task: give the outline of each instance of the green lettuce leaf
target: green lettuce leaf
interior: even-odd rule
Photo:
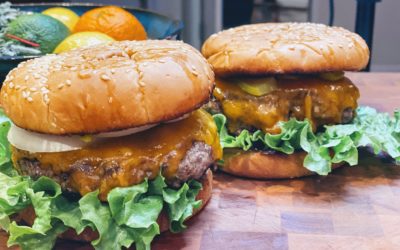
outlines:
[[[34,229],[30,227],[17,225],[14,221],[10,225],[9,233],[10,235],[9,239],[7,243],[9,247],[14,245],[18,245],[24,250],[38,249],[39,250],[48,250],[53,248],[56,240],[57,236],[64,232],[67,228],[61,223],[57,222],[52,225],[51,229],[44,234],[39,233]]]
[[[15,170],[13,168],[11,162],[11,152],[9,144],[7,139],[7,135],[10,128],[11,124],[8,118],[4,114],[4,113],[0,108],[0,172],[12,176],[17,174]]]
[[[221,144],[223,148],[237,148],[247,151],[251,149],[255,149],[255,144],[259,150],[273,150],[287,154],[291,154],[300,149],[308,153],[304,160],[304,167],[321,175],[326,175],[331,172],[332,163],[346,162],[350,165],[356,165],[358,162],[358,148],[368,146],[372,148],[375,154],[386,153],[400,164],[400,111],[396,111],[393,117],[386,113],[379,113],[375,109],[368,107],[361,107],[357,109],[357,115],[351,124],[326,126],[324,132],[313,134],[311,123],[307,120],[301,121],[294,119],[280,123],[281,132],[278,134],[265,134],[259,130],[253,133],[244,130],[237,136],[230,135],[227,130],[226,125],[227,120],[225,116],[221,114],[217,114],[213,116],[218,128],[220,137]]]
[[[178,190],[167,188],[163,190],[163,194],[164,200],[167,204],[167,209],[170,220],[170,230],[173,232],[180,232],[182,231],[187,227],[182,223],[193,214],[193,210],[199,208],[201,205],[201,200],[197,201],[196,202],[195,198],[203,186],[198,182],[192,180],[185,184]]]
[[[113,189],[108,195],[107,202],[101,202],[98,197],[98,191],[92,192],[85,195],[77,201],[67,199],[63,194],[60,185],[51,179],[43,176],[37,180],[33,180],[29,177],[19,176],[12,166],[10,147],[6,137],[11,124],[0,110],[0,182],[3,186],[0,190],[0,227],[9,232],[8,246],[18,245],[23,249],[48,250],[53,248],[58,235],[69,229],[73,229],[79,234],[89,227],[99,232],[99,237],[91,243],[95,249],[120,249],[124,247],[130,247],[133,243],[138,250],[150,249],[151,242],[160,231],[157,219],[162,210],[166,210],[169,216],[171,232],[181,232],[185,228],[183,221],[193,214],[193,210],[199,206],[201,201],[196,201],[195,198],[202,187],[198,181],[190,181],[177,190],[168,188],[164,178],[161,174],[155,179],[150,181],[146,180],[140,184],[129,187]],[[11,220],[11,216],[25,209],[30,206],[34,208],[36,219],[31,227],[17,224]]]
[[[74,229],[79,235],[87,226],[99,232],[99,238],[92,242],[95,249],[119,249],[130,246],[134,243],[137,249],[150,249],[150,245],[153,239],[160,231],[157,219],[165,206],[170,219],[171,231],[178,232],[185,228],[183,221],[192,215],[194,209],[198,207],[201,201],[194,200],[202,186],[198,181],[192,181],[184,184],[180,189],[176,190],[167,187],[161,176],[152,181],[147,181],[135,186],[124,188],[115,188],[109,194],[107,203],[101,202],[98,198],[98,191],[89,193],[84,196],[77,202],[69,201],[62,195],[60,186],[49,178],[43,177],[35,181],[18,177],[10,177],[0,173],[0,178],[7,179],[7,184],[0,193],[0,223],[1,227],[9,232],[10,236],[8,246],[19,245],[24,249],[34,249],[29,246],[36,246],[42,241],[41,249],[50,249],[55,245],[56,236],[69,228]],[[10,223],[9,216],[22,210],[31,204],[37,216],[32,227],[18,225],[14,222]]]
[[[19,176],[11,177],[7,175],[0,172],[0,183],[2,184],[2,188],[0,190],[0,214],[5,215],[10,215],[20,211],[30,204],[30,201],[26,192],[30,184],[29,181]],[[4,226],[0,221],[0,227],[7,228],[7,226]]]

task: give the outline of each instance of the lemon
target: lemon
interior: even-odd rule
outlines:
[[[76,13],[69,9],[61,7],[53,7],[55,8],[50,8],[43,11],[42,14],[44,14],[52,17],[58,20],[68,27],[71,32],[74,28],[79,19],[79,17]]]
[[[107,35],[103,33],[99,32],[80,32],[72,34],[65,39],[55,48],[54,53],[59,53],[71,50],[77,48],[89,46],[103,43],[107,42],[114,41],[114,39]]]

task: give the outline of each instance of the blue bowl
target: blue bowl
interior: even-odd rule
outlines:
[[[183,23],[177,20],[173,20],[165,16],[149,11],[137,8],[132,8],[121,6],[123,8],[133,14],[141,23],[144,27],[147,33],[148,39],[179,39],[183,27]],[[97,7],[106,6],[106,5],[87,3],[30,3],[26,4],[15,4],[12,6],[24,11],[39,12],[52,7],[67,7],[76,13],[80,16],[87,11]],[[21,62],[30,59],[35,58],[40,56],[0,56],[0,86],[9,71],[15,67]]]

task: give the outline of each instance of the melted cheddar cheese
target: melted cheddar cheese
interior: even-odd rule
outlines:
[[[109,139],[95,145],[79,150],[55,153],[31,153],[13,148],[13,160],[17,168],[21,171],[19,160],[24,159],[34,159],[40,162],[41,171],[51,172],[53,176],[66,176],[67,185],[70,189],[83,195],[89,192],[99,189],[99,199],[105,200],[109,191],[115,187],[125,187],[143,182],[145,178],[153,179],[157,176],[161,169],[164,176],[167,180],[173,178],[177,171],[179,164],[195,141],[203,142],[211,146],[214,160],[220,159],[222,155],[217,129],[212,117],[206,112],[202,110],[196,110],[188,118],[172,123],[160,125],[146,131],[123,137]]]
[[[235,84],[235,80],[217,78],[214,95],[221,105],[223,113],[228,117],[228,128],[230,132],[235,132],[244,128],[254,128],[262,130],[269,133],[280,133],[278,125],[279,121],[286,121],[293,117],[303,121],[306,118],[312,122],[314,129],[322,125],[343,123],[343,114],[347,109],[355,110],[357,107],[357,100],[359,97],[359,92],[356,86],[346,77],[336,81],[330,81],[321,79],[314,76],[304,76],[295,78],[287,77],[278,78],[277,88],[263,96],[254,96],[247,93],[240,88]]]

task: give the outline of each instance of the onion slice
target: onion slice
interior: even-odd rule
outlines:
[[[182,116],[172,120],[164,122],[165,124],[177,122],[184,119],[188,118],[191,114],[192,113],[187,113],[189,114],[186,114]]]
[[[18,127],[16,125],[12,124],[8,133],[8,140],[10,144],[19,149],[27,151],[34,153],[39,152],[59,152],[76,150],[82,148],[87,144],[81,140],[80,136],[61,136],[44,134],[28,131]]]
[[[52,135],[33,132],[20,128],[13,124],[12,124],[8,134],[8,140],[10,144],[19,149],[31,152],[32,153],[55,152],[61,152],[78,150],[90,144],[94,144],[105,140],[109,140],[109,138],[121,137],[141,132],[156,126],[160,124],[153,124],[117,131],[101,133],[90,136],[92,140],[86,141],[81,136],[77,135],[68,136]],[[186,118],[191,114],[187,114],[183,116],[164,123],[172,123]]]
[[[137,127],[132,128],[118,131],[109,132],[101,133],[92,136],[94,137],[105,138],[120,137],[129,135],[144,131],[158,125],[159,124],[151,124],[153,125],[148,125]]]

